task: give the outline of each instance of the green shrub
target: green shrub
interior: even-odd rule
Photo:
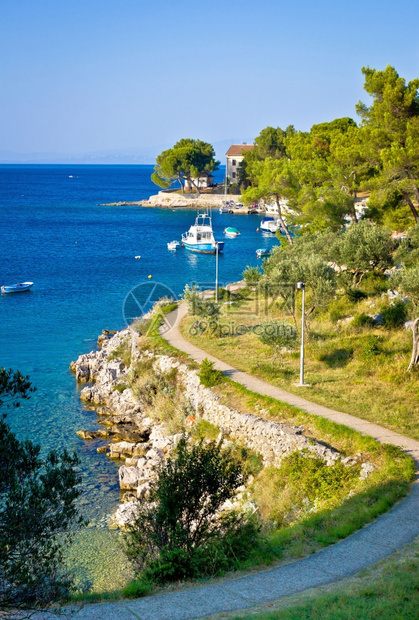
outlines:
[[[366,339],[363,347],[361,351],[361,358],[366,361],[371,361],[375,357],[381,352],[379,344],[381,340],[379,336],[373,335],[369,335]]]
[[[236,297],[230,291],[224,288],[220,287],[218,289],[218,301],[230,301],[234,299]],[[214,299],[215,297],[215,291],[214,293]]]
[[[366,313],[361,313],[355,315],[351,323],[352,326],[356,328],[372,327],[375,326],[375,322],[373,318],[371,316],[364,314]]]
[[[355,303],[361,300],[366,298],[368,296],[366,293],[359,289],[354,288],[350,287],[346,292],[348,297],[350,301]]]
[[[134,579],[127,584],[121,591],[121,593],[124,597],[132,599],[139,598],[146,596],[152,592],[153,588],[153,584],[149,582],[144,579]]]
[[[208,358],[204,358],[200,366],[200,370],[198,374],[201,384],[207,387],[212,387],[221,383],[224,381],[224,376],[222,372],[214,368],[214,362],[210,361]]]
[[[392,305],[390,305],[381,312],[381,317],[383,325],[388,329],[397,328],[403,326],[407,319],[407,310],[406,305],[403,301],[398,301]]]
[[[178,443],[175,456],[170,458],[161,466],[148,503],[139,503],[137,519],[124,534],[127,553],[139,570],[143,570],[146,579],[161,583],[208,575],[214,575],[236,566],[237,562],[249,556],[258,539],[260,527],[256,519],[247,514],[230,511],[216,517],[225,501],[231,498],[244,479],[241,463],[234,458],[230,450],[223,448],[221,442],[197,443],[192,445],[184,435]]]
[[[254,287],[258,284],[262,277],[262,272],[259,267],[255,267],[247,266],[242,275],[245,281],[247,286]]]
[[[307,498],[311,501],[320,500],[327,500],[337,496],[341,497],[348,491],[359,475],[359,466],[345,467],[341,461],[337,461],[332,465],[327,465],[323,459],[317,458],[301,452],[296,452],[284,459],[280,469],[281,474],[286,481],[293,487],[296,494]]]

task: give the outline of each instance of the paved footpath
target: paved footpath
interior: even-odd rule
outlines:
[[[383,559],[413,540],[419,533],[419,481],[416,481],[409,495],[388,512],[349,537],[310,556],[278,567],[242,577],[225,580],[214,585],[205,585],[187,590],[152,596],[136,600],[85,606],[76,616],[79,620],[91,620],[112,618],[124,620],[195,620],[221,612],[243,610],[312,588],[341,580]],[[214,361],[217,367],[237,382],[254,391],[294,405],[311,414],[322,416],[373,437],[381,442],[395,444],[411,455],[419,466],[419,442],[353,416],[329,409],[287,392],[246,374],[222,362],[186,341],[178,331],[178,324],[186,313],[186,304],[181,304],[178,310],[167,317],[167,326],[162,328],[162,334],[170,344],[198,361],[206,357]]]

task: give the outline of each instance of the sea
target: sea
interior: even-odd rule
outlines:
[[[186,284],[197,284],[205,288],[215,287],[216,258],[212,255],[197,255],[182,249],[175,252],[167,250],[167,242],[180,238],[194,221],[196,212],[186,209],[166,209],[135,206],[102,206],[103,203],[132,202],[146,199],[157,191],[150,179],[152,165],[0,165],[0,285],[26,281],[35,282],[30,292],[0,296],[0,367],[16,369],[29,376],[37,391],[18,408],[7,411],[7,419],[19,439],[28,438],[40,444],[44,452],[53,448],[75,450],[80,457],[83,480],[83,510],[94,525],[103,523],[119,502],[117,465],[96,450],[101,440],[83,441],[75,434],[78,429],[98,429],[95,412],[84,407],[79,398],[81,386],[77,385],[68,365],[80,355],[96,349],[97,338],[103,329],[121,330],[133,316],[146,312],[157,296],[166,295],[179,298]],[[263,237],[257,230],[261,219],[258,215],[220,214],[216,211],[212,213],[215,238],[225,240],[225,249],[218,260],[220,285],[239,280],[246,266],[261,264],[255,253],[255,249],[279,244],[274,237]],[[236,226],[242,234],[233,240],[225,238],[223,231],[226,226]],[[223,181],[225,171],[221,166],[215,180]],[[134,298],[139,302],[134,311],[129,303]]]

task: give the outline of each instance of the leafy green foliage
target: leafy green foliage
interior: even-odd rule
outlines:
[[[174,180],[178,180],[183,192],[185,180],[194,186],[199,195],[199,190],[194,181],[205,171],[210,173],[218,168],[219,162],[215,160],[215,152],[211,144],[199,140],[191,139],[180,139],[173,147],[162,152],[156,159],[156,164],[151,179],[154,183],[164,188],[170,187]]]
[[[149,503],[138,505],[138,516],[134,524],[127,531],[125,537],[127,552],[139,569],[144,570],[147,577],[159,583],[193,577],[216,574],[234,566],[237,561],[248,556],[257,539],[259,528],[255,520],[246,515],[233,512],[219,512],[225,501],[233,496],[235,491],[243,482],[242,466],[227,449],[223,449],[221,442],[213,442],[190,444],[185,435],[178,443],[175,458],[169,458],[159,471],[157,481],[152,491]]]
[[[350,487],[359,475],[359,467],[345,467],[341,461],[337,461],[332,465],[327,465],[323,459],[315,458],[300,452],[296,452],[285,458],[280,470],[285,479],[293,488],[296,493],[306,497],[311,501],[320,500],[327,500],[336,497],[336,495],[342,496],[348,491]]]
[[[332,248],[335,262],[340,266],[345,266],[352,274],[352,282],[353,286],[357,287],[366,273],[376,270],[383,271],[392,264],[392,253],[394,246],[390,232],[366,220],[352,225],[338,237]]]
[[[393,276],[392,281],[393,286],[399,289],[401,293],[407,296],[411,302],[416,312],[419,307],[419,264],[416,265],[408,269],[403,269],[398,273]]]
[[[391,329],[397,328],[403,326],[407,318],[407,311],[406,304],[402,301],[398,301],[393,304],[383,309],[381,313],[381,319],[383,324],[386,328]]]
[[[224,376],[222,372],[214,368],[215,363],[211,361],[207,358],[204,358],[201,363],[200,368],[198,375],[202,384],[206,387],[212,387],[221,383],[224,381]]]
[[[62,568],[65,545],[71,540],[71,528],[83,523],[76,506],[76,501],[81,493],[79,486],[81,478],[76,469],[79,462],[77,455],[53,450],[44,459],[40,455],[40,446],[28,440],[22,442],[18,440],[2,416],[0,420],[0,469],[2,473],[0,483],[0,609],[7,612],[14,608],[33,609],[46,608],[54,602],[65,598],[71,590],[72,581]],[[33,389],[28,379],[18,373],[1,369],[0,402],[16,405],[16,399],[27,398]]]
[[[187,302],[189,312],[194,316],[211,319],[216,322],[220,314],[220,308],[218,304],[210,300],[203,299],[201,294],[197,286],[191,288],[187,284],[184,290],[184,298]]]
[[[252,287],[257,286],[263,275],[259,267],[255,267],[247,266],[242,275],[245,281],[247,286]]]
[[[419,196],[419,157],[417,147],[419,132],[419,78],[406,83],[404,78],[400,77],[394,68],[388,65],[385,70],[380,71],[366,67],[362,69],[365,79],[364,88],[372,98],[372,103],[369,107],[359,101],[357,111],[363,119],[365,137],[364,150],[366,156],[374,167],[374,174],[371,185],[374,191],[371,197],[378,206],[391,202],[392,210],[400,211],[400,207],[407,205],[415,221],[418,221],[417,203]]]
[[[31,384],[28,376],[23,376],[19,371],[7,370],[4,368],[0,368],[0,407],[4,405],[7,407],[18,407],[20,404],[20,400],[30,398],[30,394],[37,390]]]
[[[258,337],[261,342],[271,347],[273,352],[272,362],[272,366],[283,348],[288,349],[292,349],[294,348],[298,338],[298,334],[296,329],[288,323],[276,321],[272,319],[265,319],[258,327]]]
[[[380,346],[381,340],[378,336],[374,335],[369,335],[364,342],[364,344],[361,353],[361,357],[366,361],[372,361],[376,356],[380,354],[381,350]]]
[[[356,328],[366,328],[375,326],[375,323],[374,318],[364,313],[360,313],[355,315],[351,323],[352,326]]]

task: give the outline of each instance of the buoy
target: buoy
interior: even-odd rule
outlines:
[[[142,256],[139,255],[135,256],[135,259],[141,259],[141,257]]]
[[[152,275],[148,275],[148,278],[151,279],[152,277]]]
[[[257,227],[256,232],[259,232],[259,228],[258,229]]]

